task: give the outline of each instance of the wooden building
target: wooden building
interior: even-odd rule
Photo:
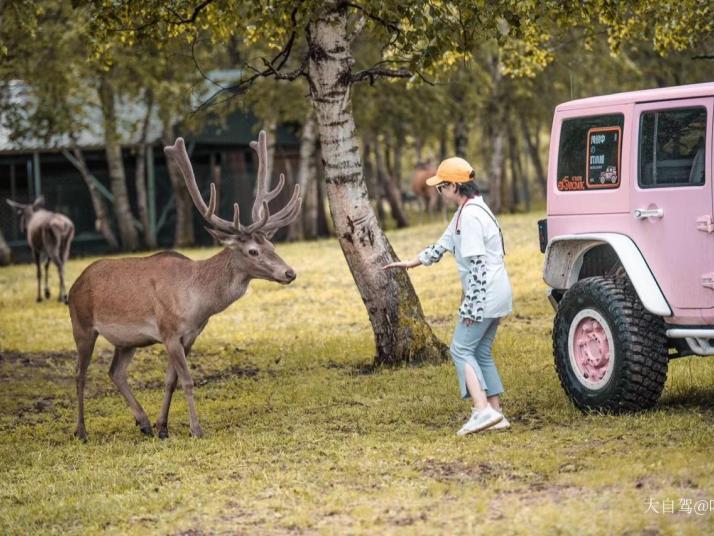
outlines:
[[[44,195],[47,208],[68,215],[76,225],[76,236],[72,252],[73,256],[108,252],[109,246],[95,228],[94,212],[87,186],[70,160],[72,156],[61,141],[48,146],[35,142],[20,144],[10,141],[7,131],[0,130],[0,227],[16,261],[30,260],[30,254],[24,236],[19,229],[19,220],[3,199],[10,198],[23,203],[30,202],[40,195]],[[221,124],[210,124],[196,135],[184,134],[198,182],[207,200],[210,177],[219,178],[219,213],[226,218],[232,217],[232,206],[235,201],[240,203],[242,217],[249,217],[252,205],[258,158],[248,144],[257,137],[259,126],[255,118],[235,111]],[[175,215],[175,203],[158,129],[154,128],[150,134],[146,161],[149,220],[156,233],[159,246],[165,248],[173,246]],[[113,199],[109,187],[108,169],[101,136],[84,132],[79,141],[84,157],[109,208]],[[274,164],[274,181],[280,172],[285,172],[289,185],[298,170],[299,142],[296,128],[285,125],[278,128]],[[131,142],[123,145],[123,156],[130,198],[136,215],[134,179],[135,155]],[[196,245],[211,245],[212,239],[205,230],[202,217],[194,210]],[[274,202],[277,207],[290,195],[287,187],[282,197]]]

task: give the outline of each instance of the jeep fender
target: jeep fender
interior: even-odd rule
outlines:
[[[653,314],[664,317],[672,316],[672,312],[661,290],[640,251],[631,239],[624,235],[613,233],[589,233],[591,234],[564,235],[556,237],[548,243],[545,254],[543,277],[546,283],[554,289],[568,289],[578,280],[585,253],[598,245],[607,244],[613,248],[644,307]]]

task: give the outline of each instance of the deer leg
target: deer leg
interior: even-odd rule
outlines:
[[[65,287],[64,274],[64,263],[60,262],[57,267],[59,275],[60,283],[60,295],[58,299],[61,302],[68,304],[68,298]]]
[[[166,342],[166,346],[169,356],[169,360],[176,372],[186,396],[189,413],[190,429],[191,434],[195,437],[202,437],[203,433],[198,419],[193,396],[193,391],[194,383],[191,377],[186,360],[184,348],[178,340]]]
[[[53,261],[57,268],[59,277],[60,285],[58,300],[59,302],[68,303],[67,296],[65,291],[64,274],[64,268],[62,260],[57,256],[53,256]],[[47,287],[46,293],[46,297],[49,298],[49,290]]]
[[[41,287],[41,260],[40,253],[33,251],[33,255],[36,266],[37,284],[37,295],[36,302],[42,302]]]
[[[47,257],[44,264],[45,275],[44,286],[44,295],[45,299],[49,299],[50,297],[49,280],[48,282],[49,276],[49,265],[51,260],[50,257]]]
[[[169,437],[168,428],[168,418],[170,406],[173,394],[177,384],[178,376],[174,367],[170,360],[169,362],[166,373],[165,384],[165,390],[164,397],[159,417],[155,425],[159,437],[163,439]]]
[[[146,413],[134,396],[128,383],[128,374],[127,370],[136,349],[127,347],[116,347],[114,357],[110,367],[109,375],[126,401],[130,408],[142,433],[150,436],[154,434],[148,417]]]
[[[78,354],[78,359],[76,369],[76,385],[78,405],[78,417],[76,429],[74,435],[86,443],[87,437],[84,418],[84,392],[86,380],[87,369],[90,362],[97,336],[96,332],[93,330],[87,333],[74,333]]]
[[[74,236],[74,229],[71,229],[68,235],[63,241],[60,253],[60,258],[61,262],[58,266],[60,277],[61,299],[68,305],[68,296],[65,289],[64,274],[64,264],[68,261],[70,254],[71,243]]]

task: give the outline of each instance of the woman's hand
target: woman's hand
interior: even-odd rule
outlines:
[[[414,259],[407,261],[401,261],[390,263],[382,267],[383,271],[384,270],[395,268],[402,268],[407,269],[415,267],[421,265],[420,259]]]

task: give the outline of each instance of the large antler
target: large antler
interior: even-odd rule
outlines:
[[[239,205],[234,202],[234,217],[232,222],[221,218],[215,214],[216,206],[216,188],[214,183],[210,183],[210,195],[208,207],[205,203],[199,190],[185,145],[183,138],[178,137],[173,146],[165,146],[164,151],[167,156],[173,159],[183,175],[186,186],[194,204],[205,220],[217,229],[230,233],[240,232],[245,230],[241,224],[239,218]]]
[[[218,229],[230,233],[241,232],[250,233],[260,230],[270,237],[278,229],[290,223],[299,213],[301,205],[300,187],[296,184],[293,194],[289,202],[276,214],[271,216],[268,207],[268,203],[279,195],[285,185],[285,177],[281,173],[277,186],[269,191],[269,179],[267,165],[267,141],[265,131],[260,131],[258,142],[254,141],[249,144],[256,152],[258,156],[258,169],[256,193],[256,197],[252,211],[252,217],[253,223],[245,227],[240,224],[238,203],[234,203],[234,217],[232,222],[221,218],[216,215],[216,188],[214,183],[210,183],[210,192],[209,205],[205,204],[197,184],[183,138],[178,138],[173,146],[164,147],[165,154],[174,160],[181,172],[190,195],[196,207],[207,222]]]
[[[271,236],[276,230],[292,222],[299,213],[302,201],[299,184],[296,184],[290,200],[283,208],[274,215],[269,214],[268,203],[279,195],[285,184],[285,176],[281,173],[276,187],[270,191],[268,167],[267,140],[266,132],[261,130],[258,137],[258,141],[252,141],[249,146],[255,150],[258,158],[258,168],[256,188],[256,198],[252,210],[252,217],[254,222],[251,227],[255,226],[254,230],[261,229],[266,235]]]

